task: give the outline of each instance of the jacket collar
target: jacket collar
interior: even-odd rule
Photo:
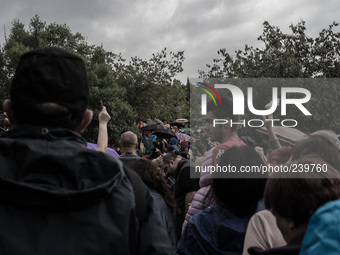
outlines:
[[[51,140],[62,139],[76,142],[82,144],[86,147],[86,142],[82,135],[76,132],[69,129],[61,128],[55,128],[43,126],[23,125],[19,125],[12,128],[0,136],[3,138],[15,138],[13,139],[22,138],[38,139],[47,140]]]

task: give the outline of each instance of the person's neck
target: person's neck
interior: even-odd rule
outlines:
[[[222,144],[223,143],[233,138],[235,139],[239,139],[237,132],[233,131],[229,131],[231,132],[226,133],[222,140]]]
[[[136,154],[136,150],[131,148],[121,148],[120,151],[126,155],[129,155]]]
[[[287,243],[294,241],[295,238],[305,233],[307,230],[308,225],[304,224],[305,225],[302,225],[298,227],[296,227],[288,233],[285,234],[287,235],[284,235],[284,238]]]

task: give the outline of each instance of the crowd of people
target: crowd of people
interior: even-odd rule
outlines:
[[[319,130],[298,141],[292,147],[281,144],[272,127],[267,124],[269,148],[264,152],[255,146],[254,141],[249,137],[239,137],[237,125],[222,125],[214,127],[212,119],[230,119],[236,124],[240,117],[233,114],[233,101],[227,97],[222,98],[223,106],[215,107],[213,102],[208,103],[205,124],[201,129],[191,129],[189,120],[175,120],[169,123],[159,121],[139,121],[137,131],[124,130],[114,151],[108,147],[108,132],[107,125],[111,118],[104,105],[98,117],[99,125],[97,145],[91,148],[81,135],[94,116],[88,108],[89,94],[85,64],[78,56],[59,48],[48,47],[31,51],[21,56],[10,90],[10,98],[3,103],[5,120],[12,126],[9,130],[3,130],[0,139],[0,222],[5,230],[0,232],[0,243],[3,254],[249,254],[340,254],[339,220],[340,204],[340,143],[336,134],[329,130]],[[213,171],[215,166],[231,168],[235,171]],[[278,171],[263,171],[263,166],[270,166]],[[197,142],[204,139],[208,142],[204,144]],[[241,169],[259,169],[246,172]],[[197,169],[206,169],[199,172],[197,177]]]

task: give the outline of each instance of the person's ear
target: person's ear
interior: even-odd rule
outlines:
[[[6,99],[3,103],[3,105],[4,113],[5,111],[10,125],[13,126],[17,123],[16,122],[13,111],[12,104],[12,103],[10,99]]]
[[[170,160],[169,163],[170,166],[173,167],[175,163],[175,160]]]
[[[78,126],[76,130],[78,133],[82,133],[90,123],[91,122],[93,117],[93,113],[92,111],[87,109],[84,114],[83,118],[81,122]]]

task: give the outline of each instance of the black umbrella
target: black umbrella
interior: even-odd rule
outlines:
[[[154,131],[160,129],[164,129],[166,128],[159,124],[151,124],[146,126],[145,126],[141,128],[141,131]]]
[[[176,134],[170,129],[162,128],[164,129],[158,129],[153,132],[153,134],[158,135],[156,136],[162,138],[166,139],[169,139],[173,137],[177,139]]]

